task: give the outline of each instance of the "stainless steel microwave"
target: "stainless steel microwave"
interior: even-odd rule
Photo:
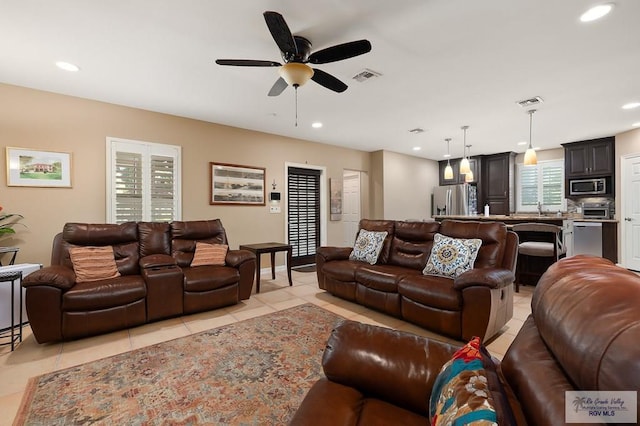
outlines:
[[[594,179],[571,180],[569,181],[570,189],[570,195],[591,195],[606,194],[606,178],[592,178]]]

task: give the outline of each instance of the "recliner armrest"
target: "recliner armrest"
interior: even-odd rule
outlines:
[[[250,251],[246,250],[228,250],[225,260],[225,263],[229,266],[237,268],[241,266],[244,263],[248,261],[255,260],[256,258],[255,254]]]
[[[76,281],[76,276],[73,269],[60,265],[51,265],[38,270],[26,276],[22,281],[22,286],[26,288],[28,287],[41,286],[48,286],[55,287],[61,290],[67,290],[74,286]]]
[[[176,265],[176,261],[172,256],[164,254],[154,254],[143,257],[139,261],[139,266],[143,269],[156,268],[161,267],[174,266]]]
[[[453,288],[459,290],[472,286],[485,286],[493,289],[505,287],[512,284],[515,279],[514,273],[511,270],[502,268],[477,268],[465,272],[454,279]]]
[[[335,247],[323,246],[318,248],[316,254],[323,257],[324,261],[341,260],[348,260],[352,251],[352,247]]]
[[[373,396],[423,415],[427,415],[429,398],[433,384],[443,364],[449,360],[458,347],[442,342],[404,332],[347,320],[336,327],[329,338],[322,360],[324,373],[329,380],[354,388],[367,395]]]

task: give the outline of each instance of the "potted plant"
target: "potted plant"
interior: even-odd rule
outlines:
[[[14,226],[17,225],[20,220],[23,219],[23,216],[19,214],[10,214],[2,213],[3,208],[4,207],[0,206],[0,237],[6,236],[8,234],[15,234]]]

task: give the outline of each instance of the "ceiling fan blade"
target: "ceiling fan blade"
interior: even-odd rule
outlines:
[[[277,62],[272,61],[258,60],[231,59],[218,59],[214,62],[219,65],[237,66],[258,67],[272,67],[281,66],[281,64]]]
[[[286,22],[281,14],[271,11],[266,11],[263,15],[269,30],[281,52],[297,54],[298,52],[294,38]]]
[[[346,59],[367,53],[371,50],[371,43],[367,40],[360,40],[337,45],[320,50],[310,55],[309,62],[313,64],[321,64],[333,62]]]
[[[268,96],[277,96],[281,94],[288,86],[287,82],[281,77],[274,83],[268,94]]]
[[[339,93],[344,92],[348,86],[344,83],[335,77],[321,70],[313,68],[314,73],[311,79],[315,82],[329,89]]]

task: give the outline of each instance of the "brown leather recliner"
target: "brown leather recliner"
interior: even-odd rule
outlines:
[[[227,235],[219,219],[211,220],[165,223],[133,222],[121,224],[97,224],[67,223],[54,240],[50,266],[41,269],[25,277],[22,284],[26,289],[26,308],[32,331],[38,343],[73,339],[131,327],[160,319],[232,305],[250,297],[255,271],[255,254],[245,250],[228,250],[224,266],[206,266],[190,267],[197,241],[213,243],[227,244]],[[112,246],[120,277],[77,283],[68,249],[80,246]]]
[[[446,220],[442,222],[408,222],[363,219],[360,223],[360,228],[372,231],[384,231],[388,232],[376,265],[349,259],[352,247],[319,247],[316,257],[317,273],[319,287],[337,296],[403,319],[435,332],[460,340],[470,340],[474,335],[488,341],[513,317],[513,283],[517,256],[518,238],[514,232],[508,231],[504,223]],[[482,242],[473,268],[454,279],[422,273],[431,252],[435,233],[461,239],[480,238]]]
[[[597,391],[640,391],[640,277],[601,258],[581,255],[560,260],[548,269],[537,284],[532,300],[532,312],[513,341],[501,362],[494,360],[501,391],[493,401],[505,401],[514,418],[507,424],[550,426],[565,424],[565,408],[573,409],[572,400],[566,401],[565,392],[580,390]],[[331,333],[322,361],[325,376],[312,386],[291,421],[290,425],[424,425],[429,423],[428,405],[435,380],[442,367],[458,348],[449,344],[403,332],[346,320]]]

